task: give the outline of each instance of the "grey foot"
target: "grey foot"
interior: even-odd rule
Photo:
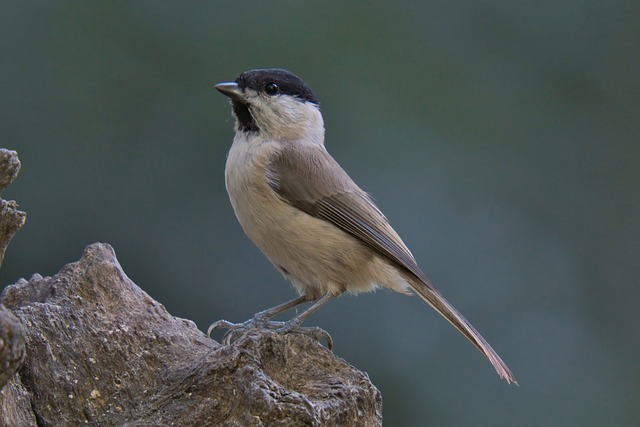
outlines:
[[[224,320],[219,320],[210,325],[207,331],[208,337],[211,337],[212,330],[219,329],[227,329],[228,331],[223,337],[222,344],[229,345],[236,340],[242,335],[252,329],[261,329],[276,330],[283,327],[286,323],[282,322],[278,322],[259,319],[255,317],[242,323],[234,323]]]
[[[228,329],[228,332],[222,337],[221,343],[226,346],[230,345],[250,330],[255,330],[264,329],[273,331],[283,335],[292,332],[307,335],[318,341],[325,340],[329,349],[332,349],[333,343],[331,336],[325,331],[318,327],[302,327],[295,321],[284,322],[272,321],[268,321],[258,318],[254,318],[242,323],[234,323],[224,320],[217,321],[210,325],[206,333],[210,337],[213,330],[218,329]]]

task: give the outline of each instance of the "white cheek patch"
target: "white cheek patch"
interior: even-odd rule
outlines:
[[[320,111],[316,104],[306,102],[289,95],[282,95],[271,96],[259,93],[248,88],[244,93],[251,114],[261,134],[268,139],[292,140],[306,138],[313,142],[322,144],[324,133],[324,125]]]

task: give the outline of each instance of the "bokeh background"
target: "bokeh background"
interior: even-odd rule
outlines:
[[[17,200],[29,218],[9,248],[0,277],[2,286],[36,273],[53,276],[63,264],[77,260],[86,244],[96,241],[112,243],[127,274],[174,315],[194,320],[202,330],[220,317],[237,322],[294,296],[293,290],[246,238],[235,219],[224,189],[224,161],[233,133],[228,101],[212,88],[213,83],[231,80],[244,69],[278,66],[292,70],[311,84],[323,105],[329,151],[377,201],[435,284],[485,335],[518,376],[520,387],[506,385],[477,351],[419,299],[382,292],[335,300],[308,321],[332,333],[337,354],[368,374],[383,393],[385,426],[624,426],[640,425],[640,286],[640,4],[636,1],[396,1],[390,2],[158,2],[154,1],[70,2],[2,2],[0,18],[0,129],[3,147],[18,150],[24,168],[3,197]]]

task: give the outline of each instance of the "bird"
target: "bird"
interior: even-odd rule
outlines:
[[[300,296],[261,312],[245,322],[236,324],[220,319],[208,328],[208,336],[216,328],[229,329],[222,342],[229,344],[233,335],[254,328],[267,328],[282,333],[304,330],[318,337],[325,336],[331,348],[330,337],[318,327],[301,328],[303,321],[329,301],[346,292],[354,294],[385,288],[405,294],[416,294],[437,311],[470,341],[491,363],[499,376],[508,383],[517,383],[515,376],[491,346],[463,315],[446,300],[421,270],[412,254],[369,195],[357,185],[325,148],[325,127],[319,103],[313,90],[298,76],[284,69],[271,68],[243,71],[234,81],[216,84],[214,88],[230,99],[232,114],[235,119],[235,134],[225,165],[225,184],[232,207],[244,232],[269,260],[292,284]],[[305,303],[312,305],[285,323],[271,320],[281,312]]]

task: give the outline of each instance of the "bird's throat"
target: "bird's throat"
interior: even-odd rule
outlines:
[[[257,132],[259,129],[252,115],[248,104],[236,100],[232,100],[232,105],[233,111],[237,119],[238,123],[238,130],[249,132]]]

